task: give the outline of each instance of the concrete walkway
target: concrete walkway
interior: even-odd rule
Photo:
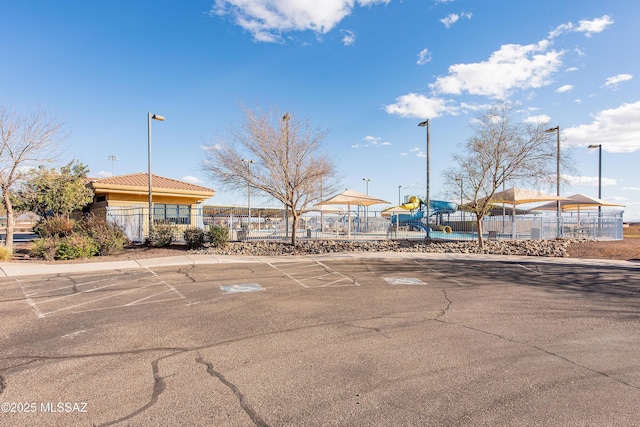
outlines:
[[[312,255],[277,256],[206,255],[196,254],[191,254],[180,256],[134,260],[102,262],[97,261],[76,263],[42,264],[29,262],[15,263],[0,263],[0,277],[12,277],[108,271],[190,265],[232,264],[237,263],[271,263],[299,261],[310,259],[321,261],[325,260],[358,259],[366,258],[373,259],[386,259],[390,261],[401,259],[426,259],[441,260],[492,261],[526,263],[548,263],[566,265],[613,266],[640,270],[640,263],[618,260],[597,260],[545,257],[514,256],[477,254],[400,252],[343,252],[339,253]]]

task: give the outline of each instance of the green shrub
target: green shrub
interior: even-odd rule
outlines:
[[[82,258],[89,258],[97,254],[99,249],[97,243],[89,236],[76,235],[72,236],[63,237],[59,242],[56,253],[56,259],[64,260],[68,260]]]
[[[9,261],[12,257],[13,256],[12,249],[8,247],[4,246],[0,246],[0,261]]]
[[[32,255],[38,257],[43,258],[50,261],[55,259],[58,247],[59,239],[54,237],[49,237],[47,238],[39,238],[32,241],[31,244],[30,251]]]
[[[177,231],[177,227],[167,222],[156,222],[153,226],[151,230],[150,235],[148,239],[148,244],[153,247],[163,247],[170,246],[174,239],[175,232]]]
[[[197,228],[188,228],[184,230],[183,236],[186,243],[187,249],[195,249],[203,247],[205,242],[205,234],[204,230]]]
[[[39,221],[33,228],[34,233],[43,238],[54,237],[60,237],[60,238],[68,236],[74,233],[74,229],[75,221],[72,219],[65,216],[53,216]]]
[[[98,246],[98,255],[111,255],[122,251],[129,242],[129,240],[122,228],[113,222],[110,222],[103,218],[91,214],[86,216],[80,221],[76,222],[76,231],[81,234],[92,238]]]
[[[229,238],[229,230],[225,227],[217,225],[211,225],[208,230],[206,234],[207,241],[209,241],[213,247],[223,247],[227,245]]]

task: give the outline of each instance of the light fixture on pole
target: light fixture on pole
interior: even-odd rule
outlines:
[[[431,235],[430,230],[430,171],[430,130],[429,119],[428,119],[418,124],[418,126],[422,127],[426,127],[426,238],[430,239]]]
[[[560,141],[560,125],[546,130],[547,133],[551,133],[556,132],[557,136],[557,154],[556,158],[557,162],[556,169],[556,179],[557,189],[556,196],[560,197]],[[556,200],[557,210],[557,226],[556,237],[558,238],[562,237],[562,232],[560,224],[561,214],[560,200]]]
[[[247,193],[248,209],[248,213],[247,234],[248,234],[250,229],[251,215],[250,193],[250,185],[251,177],[250,164],[254,164],[256,162],[255,161],[248,159],[242,159],[242,162],[246,162],[247,164]]]
[[[364,180],[366,184],[366,193],[368,196],[369,192],[368,194],[369,182],[372,180],[369,178],[363,178],[363,182]]]
[[[151,125],[152,120],[164,121],[166,119],[164,117],[159,115],[153,114],[149,112],[148,115],[148,208],[149,234],[151,234],[152,222],[153,217],[152,180],[152,123]]]
[[[114,176],[114,161],[116,161],[118,160],[118,156],[114,155],[109,155],[108,158],[112,163],[112,176]]]
[[[598,199],[602,198],[601,188],[602,190],[602,144],[592,144],[588,146],[589,149],[598,148],[599,152],[598,185]],[[598,211],[599,233],[601,229],[602,207],[598,205]]]

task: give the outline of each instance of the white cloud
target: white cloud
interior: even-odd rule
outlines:
[[[434,118],[439,117],[444,113],[457,115],[457,108],[448,105],[448,101],[438,98],[430,98],[423,95],[410,93],[396,98],[396,103],[385,106],[385,111],[389,114],[407,118]]]
[[[417,64],[419,65],[423,65],[431,61],[432,57],[431,51],[430,53],[426,48],[419,52]]]
[[[356,40],[356,36],[354,32],[349,30],[342,30],[341,32],[343,33],[343,37],[342,41],[345,46],[350,46],[354,44]]]
[[[377,4],[388,4],[391,0],[328,0],[322,1],[306,0],[215,0],[209,15],[222,16],[231,16],[235,23],[251,33],[256,41],[282,43],[284,39],[282,34],[288,32],[310,30],[319,34],[325,34],[332,30],[337,24],[350,14],[355,6],[371,6]]]
[[[363,139],[363,140],[375,145],[376,144],[380,141],[381,138],[380,137],[366,136]]]
[[[564,175],[563,173],[562,177],[571,185],[577,185],[592,186],[597,187],[599,184],[599,176],[592,177],[586,176],[578,176]],[[617,185],[617,181],[614,179],[602,177],[602,186],[613,186]]]
[[[550,84],[551,80],[550,76],[560,68],[563,53],[553,50],[546,52],[551,42],[544,40],[535,44],[525,45],[512,44],[504,45],[497,51],[493,53],[487,61],[467,64],[455,64],[449,67],[449,75],[437,78],[435,83],[429,86],[440,93],[460,95],[464,92],[474,95],[488,96],[499,99],[506,99],[513,89],[521,89],[538,88]]]
[[[583,32],[587,37],[591,37],[592,33],[599,33],[603,31],[610,25],[614,23],[613,19],[608,15],[604,15],[600,18],[598,18],[591,20],[580,20],[578,27],[574,30],[577,32]]]
[[[527,117],[524,121],[524,122],[528,123],[537,124],[541,124],[550,122],[551,118],[547,115],[543,114],[542,115],[532,116]]]
[[[101,171],[96,174],[99,177],[110,177],[114,175],[110,172],[105,171]]]
[[[463,12],[459,15],[453,12],[444,18],[440,19],[440,21],[444,24],[446,28],[449,28],[461,18],[471,19],[472,15],[472,14],[467,12]]]
[[[202,182],[203,181],[198,178],[193,176],[186,176],[182,178],[183,181],[188,182],[194,184],[201,184]]]
[[[364,144],[355,144],[350,147],[353,148],[357,148],[364,147],[362,148],[371,147],[375,147],[388,146],[392,145],[391,143],[386,141],[382,142],[380,137],[368,136],[363,137]]]
[[[614,23],[613,19],[608,15],[604,15],[600,18],[596,18],[592,20],[580,20],[578,24],[569,23],[561,24],[549,33],[549,38],[553,38],[557,37],[563,33],[570,32],[584,32],[586,37],[590,37],[595,33],[599,33],[605,30],[610,25]]]
[[[617,87],[619,83],[627,81],[632,80],[633,76],[630,74],[618,74],[618,75],[607,78],[607,79],[604,85],[606,87],[610,87],[617,88]]]
[[[446,28],[450,28],[451,24],[452,25],[459,20],[459,15],[455,14],[456,13],[451,13],[446,17],[439,20],[444,24]]]
[[[600,112],[595,115],[592,123],[578,126],[561,130],[569,146],[581,146],[585,147],[592,144],[602,144],[603,150],[613,153],[628,153],[640,150],[640,101],[631,104],[626,103],[616,108],[605,110]]]
[[[565,72],[572,72],[577,71],[580,69],[576,67],[570,67],[566,69]]]
[[[620,189],[623,190],[627,190],[636,191],[640,191],[640,187],[624,187]]]
[[[572,85],[567,84],[562,86],[557,89],[556,90],[557,93],[562,93],[567,92],[573,89],[573,85]]]

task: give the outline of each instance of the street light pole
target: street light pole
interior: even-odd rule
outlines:
[[[462,210],[463,198],[463,180],[462,176],[458,176],[455,180],[460,186],[460,200],[459,209],[462,213],[462,222],[464,222],[464,211]]]
[[[365,220],[365,230],[363,231],[367,232],[368,230],[368,226],[367,228],[368,222],[368,207],[366,206],[364,206]],[[366,184],[366,195],[369,195],[369,182],[372,180],[369,178],[363,178],[363,182],[364,180]]]
[[[118,156],[114,155],[109,155],[108,158],[112,163],[112,176],[114,176],[114,162],[118,160]]]
[[[363,182],[364,180],[366,184],[366,192],[367,196],[369,194],[368,190],[369,182],[372,180],[368,178],[363,178]]]
[[[601,188],[602,190],[602,144],[593,144],[588,146],[589,149],[595,148],[599,148],[599,152],[598,185],[598,199],[602,198]],[[601,225],[602,207],[598,205],[598,215],[599,231],[600,233]]]
[[[148,208],[149,234],[151,234],[153,215],[152,208],[153,210],[152,183],[152,120],[164,121],[166,119],[164,117],[159,115],[153,114],[149,112],[148,115]]]
[[[285,185],[290,186],[289,173],[289,127],[290,115],[287,113],[285,113],[282,118],[285,128],[285,156],[284,163],[285,161],[284,174],[286,182]],[[285,237],[288,238],[289,236],[289,221],[288,223],[289,213],[287,208],[285,204]],[[296,232],[292,229],[292,233]],[[290,208],[293,210],[294,208]]]
[[[557,177],[556,181],[557,187],[557,197],[560,198],[560,158],[561,154],[560,149],[560,127],[559,125],[554,128],[547,129],[546,132],[549,133],[556,132],[557,136],[557,162],[556,173]],[[557,229],[556,236],[557,238],[562,237],[563,234],[560,225],[561,213],[560,200],[556,200],[557,210]]]
[[[250,194],[250,182],[251,178],[250,165],[256,162],[254,160],[246,159],[242,159],[242,162],[246,162],[247,164],[247,190],[248,212],[247,234],[248,237],[250,230],[251,213]]]
[[[418,124],[418,126],[422,127],[426,127],[426,238],[430,239],[431,236],[430,223],[430,130],[429,119],[428,119]]]

